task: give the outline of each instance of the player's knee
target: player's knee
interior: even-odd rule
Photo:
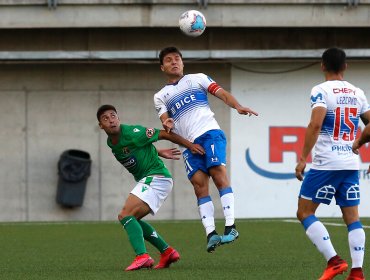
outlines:
[[[118,220],[120,221],[126,217],[120,214],[118,214]]]
[[[195,194],[198,196],[198,194],[200,194],[205,191],[208,191],[208,186],[209,185],[198,182],[193,181],[190,183],[192,183]]]
[[[343,213],[342,217],[345,223],[348,225],[353,223],[359,221],[360,217],[359,219],[359,214],[357,213],[351,212],[349,213]]]
[[[218,189],[224,188],[228,186],[230,186],[230,184],[227,177],[223,176],[220,176],[216,178],[213,178],[215,184]]]
[[[224,172],[219,171],[211,173],[212,179],[217,187],[218,188],[220,188],[225,187],[230,185],[227,174]]]
[[[300,214],[299,210],[297,210],[296,215],[297,219],[300,220]]]
[[[122,209],[120,213],[118,215],[118,219],[119,221],[128,216],[132,216],[131,214],[126,211],[124,210],[126,209]]]
[[[299,207],[296,214],[298,219],[298,220],[302,222],[304,220],[308,217],[312,215],[315,215],[315,211],[304,209],[300,209]]]
[[[208,186],[194,186],[194,191],[197,198],[199,198],[204,197],[209,195],[209,191]]]
[[[296,213],[297,218],[299,221],[303,221],[308,215],[306,212],[301,209],[298,208],[298,209]]]

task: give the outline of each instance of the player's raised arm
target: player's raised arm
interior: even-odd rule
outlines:
[[[162,139],[168,140],[176,144],[178,144],[187,148],[193,153],[196,153],[204,156],[205,152],[203,148],[203,147],[198,144],[194,144],[180,136],[176,134],[171,132],[169,133],[164,130],[160,130],[158,138],[160,140],[164,140]]]
[[[214,95],[220,99],[226,104],[232,108],[236,109],[239,114],[245,115],[249,115],[249,116],[253,115],[258,116],[258,113],[247,107],[242,106],[236,99],[232,94],[222,88],[221,88],[217,90],[217,91]]]

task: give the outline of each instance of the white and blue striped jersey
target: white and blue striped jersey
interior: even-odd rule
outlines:
[[[369,110],[369,104],[363,91],[346,81],[334,80],[336,81],[326,81],[314,87],[311,92],[311,105],[312,109],[319,106],[327,108],[327,110],[318,139],[312,151],[312,168],[320,170],[359,170],[359,160],[358,156],[352,152],[352,145],[355,139],[360,119],[360,115]]]
[[[195,139],[209,130],[220,129],[219,125],[214,117],[214,114],[211,110],[209,105],[207,93],[215,94],[220,88],[214,80],[202,73],[196,74],[188,74],[184,76],[177,82],[173,84],[168,84],[157,93],[154,96],[154,104],[159,116],[167,112],[170,117],[174,119],[174,127],[173,131],[191,142]]]

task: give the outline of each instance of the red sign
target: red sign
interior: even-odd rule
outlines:
[[[304,144],[306,129],[306,127],[269,127],[269,145],[270,149],[269,154],[269,162],[274,163],[283,163],[283,154],[288,152],[296,154],[297,162],[301,154]],[[367,144],[360,148],[360,158],[363,163],[370,163],[370,145]],[[357,139],[361,134],[361,128],[358,128],[356,136]],[[312,163],[311,154],[307,159],[307,163]]]

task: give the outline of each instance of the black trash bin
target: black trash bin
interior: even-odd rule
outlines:
[[[58,164],[58,172],[59,176],[57,190],[57,195],[56,199],[57,203],[65,207],[75,207],[82,206],[88,177],[90,176],[91,164],[90,154],[84,151],[71,149],[63,152],[60,157]]]

